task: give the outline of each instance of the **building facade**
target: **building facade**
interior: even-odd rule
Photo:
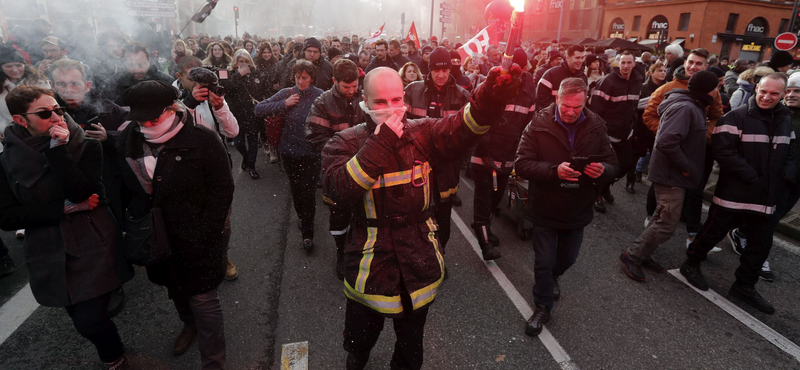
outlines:
[[[523,29],[523,39],[534,41],[545,38],[557,38],[560,30],[560,39],[566,38],[572,40],[588,38],[598,39],[602,34],[600,30],[603,17],[603,0],[527,0]]]
[[[769,58],[774,51],[773,40],[779,33],[788,32],[794,1],[762,0],[607,0],[601,28],[602,38],[619,37],[655,46],[672,43],[680,44],[686,49],[701,47],[708,49],[710,53],[735,59],[740,58],[755,61],[761,61]]]

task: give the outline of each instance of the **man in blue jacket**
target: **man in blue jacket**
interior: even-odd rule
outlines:
[[[777,224],[774,215],[781,188],[792,185],[796,180],[795,157],[795,135],[793,130],[790,111],[779,103],[784,96],[788,80],[783,73],[772,73],[760,79],[756,94],[749,99],[748,104],[731,111],[718,121],[712,136],[713,155],[720,167],[719,178],[707,220],[686,252],[687,258],[679,270],[696,289],[708,290],[709,286],[702,273],[700,267],[708,252],[734,227],[745,222],[753,232],[740,259],[740,265],[735,273],[736,279],[728,293],[742,300],[763,312],[771,314],[775,312],[775,308],[755,290],[754,286],[759,278],[758,274],[771,249],[774,229]]]

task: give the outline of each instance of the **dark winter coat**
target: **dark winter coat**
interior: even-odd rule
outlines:
[[[41,153],[26,143],[34,138],[18,125],[9,126],[5,132],[4,150],[0,158],[0,228],[7,230],[27,229],[24,243],[26,264],[33,295],[40,305],[52,307],[62,307],[81,303],[109,292],[133,277],[133,270],[124,257],[124,252],[118,245],[121,241],[122,234],[107,204],[101,181],[103,154],[99,141],[85,139],[84,132],[66,115],[70,130],[70,143],[46,149]],[[65,199],[77,205],[96,193],[100,196],[100,205],[93,210],[64,214]],[[24,160],[25,166],[14,166]]]
[[[118,139],[118,160],[122,169],[125,189],[130,193],[132,199],[128,207],[131,217],[140,218],[152,207],[161,209],[172,254],[170,259],[162,263],[147,267],[148,277],[153,283],[166,286],[171,297],[185,297],[205,293],[215,288],[222,282],[226,270],[225,249],[223,242],[223,227],[232,202],[234,187],[227,152],[217,134],[204,126],[193,124],[191,116],[187,116],[180,131],[167,142],[157,158],[157,163],[153,177],[152,197],[145,192],[126,159],[142,151],[144,140],[137,123],[131,122]]]
[[[142,80],[136,80],[126,69],[122,69],[106,81],[104,85],[104,93],[106,98],[121,106],[124,105],[122,101],[122,96],[127,89],[142,81],[157,80],[163,81],[171,84],[175,79],[160,71],[157,66],[151,65]]]
[[[704,169],[706,149],[706,139],[707,121],[704,108],[692,95],[688,90],[676,89],[666,93],[666,98],[658,108],[660,123],[649,165],[648,179],[653,182],[668,186],[676,186],[687,189],[695,189],[701,185]],[[689,173],[688,177],[684,176],[683,172]]]
[[[317,75],[315,81],[315,86],[324,91],[330,89],[333,85],[333,65],[328,61],[322,58],[313,63],[316,68]]]
[[[466,107],[457,113],[440,119],[427,118],[404,121],[404,132],[401,138],[385,126],[375,134],[376,124],[368,117],[365,123],[335,134],[323,150],[323,165],[326,169],[324,190],[334,202],[354,209],[353,220],[345,248],[345,269],[344,292],[348,298],[387,316],[396,316],[405,313],[400,294],[410,294],[413,311],[427,307],[435,298],[444,276],[443,250],[436,237],[437,225],[430,211],[432,203],[431,162],[437,160],[451,160],[461,156],[490,128],[474,108]]]
[[[792,183],[796,181],[796,152],[795,135],[789,109],[779,103],[771,111],[763,111],[757,105],[755,97],[751,97],[746,105],[732,110],[718,121],[712,136],[712,146],[714,158],[720,165],[720,172],[713,200],[714,204],[735,211],[748,212],[763,215],[770,215],[774,213],[779,191],[782,187],[780,182],[788,181]]]
[[[595,186],[609,183],[616,177],[618,162],[606,131],[605,124],[601,118],[587,108],[583,110],[583,120],[579,119],[574,134],[574,139],[570,142],[568,130],[556,118],[556,105],[552,104],[538,112],[523,133],[517,153],[515,164],[515,171],[517,175],[530,181],[528,205],[534,224],[539,226],[560,229],[583,228],[593,220],[593,211],[592,207],[596,199]],[[577,182],[560,180],[557,174],[557,167],[564,162],[568,162],[574,157],[587,157],[591,155],[600,155],[605,169],[602,175],[596,179],[592,179],[585,174],[580,176]]]
[[[239,135],[245,134],[262,129],[264,122],[262,119],[257,119],[254,112],[254,108],[258,102],[254,97],[252,91],[258,91],[259,84],[256,80],[260,79],[262,75],[252,72],[245,76],[240,75],[237,69],[229,73],[230,78],[223,83],[226,92],[225,99],[229,106],[239,125]]]
[[[339,93],[338,87],[334,86],[330,90],[323,92],[320,96],[316,98],[306,119],[305,137],[311,150],[316,153],[320,153],[327,142],[332,138],[334,134],[363,122],[365,115],[359,104],[362,100],[361,93],[357,92],[352,99],[348,99]]]
[[[402,55],[400,52],[397,56],[393,57],[389,56],[389,57],[395,64],[397,68],[395,69],[399,71],[399,69],[403,67],[406,63],[411,62],[411,60],[407,57]]]
[[[643,79],[639,73],[634,67],[628,80],[623,78],[617,67],[613,73],[605,75],[598,83],[590,100],[589,109],[601,117],[606,123],[608,135],[613,142],[625,141],[632,135],[633,127],[638,117],[637,110]]]
[[[546,71],[542,77],[538,82],[537,89],[537,109],[543,109],[554,103],[555,103],[555,98],[561,83],[564,79],[574,77],[582,79],[586,83],[588,80],[582,67],[573,73],[567,65],[566,59],[560,66],[554,67]]]
[[[377,57],[373,58],[371,62],[370,62],[365,70],[365,73],[369,73],[372,70],[379,67],[388,67],[397,70],[403,65],[399,66],[392,60],[392,58],[387,55],[386,59],[383,61],[379,60]]]

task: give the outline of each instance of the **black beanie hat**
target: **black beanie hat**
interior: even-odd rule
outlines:
[[[793,64],[793,58],[791,54],[786,51],[778,51],[772,55],[770,59],[769,65],[774,69],[780,68],[789,65]]]
[[[452,66],[450,54],[444,47],[439,46],[433,50],[429,57],[429,70],[431,71],[439,69],[451,69]]]
[[[315,47],[320,51],[322,51],[322,44],[316,38],[312,37],[306,39],[303,45],[303,51],[304,51],[309,47]]]
[[[25,60],[18,50],[12,47],[6,46],[0,46],[0,67],[4,64],[11,63],[21,63],[26,64]]]
[[[713,66],[707,69],[707,70],[713,73],[719,78],[719,77],[723,77],[725,76],[725,72],[720,68],[716,66]]]
[[[707,94],[711,92],[716,89],[719,85],[719,80],[717,76],[712,72],[708,71],[703,71],[695,73],[691,76],[688,82],[688,90],[695,93],[702,94]]]
[[[587,67],[591,65],[594,61],[600,60],[598,56],[595,54],[589,54],[591,55],[586,55],[585,62],[585,66]]]
[[[452,62],[453,59],[461,60],[462,59],[461,56],[458,51],[454,49],[454,50],[449,51],[449,54]]]
[[[524,70],[527,68],[528,62],[528,57],[526,52],[520,48],[519,48],[514,51],[512,62],[512,63],[517,64]]]
[[[328,51],[328,60],[331,60],[337,56],[343,55],[342,54],[342,52],[337,48],[330,48]]]

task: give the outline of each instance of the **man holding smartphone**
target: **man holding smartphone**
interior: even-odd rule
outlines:
[[[585,107],[588,88],[583,78],[566,78],[561,82],[555,103],[538,112],[523,133],[516,156],[515,169],[517,175],[530,181],[528,206],[533,220],[533,247],[535,255],[534,269],[535,283],[533,290],[535,309],[526,326],[525,333],[533,337],[541,333],[544,324],[549,320],[554,301],[559,299],[561,292],[558,279],[576,261],[583,237],[583,229],[592,221],[595,196],[595,186],[602,186],[614,180],[617,171],[618,163],[603,121],[600,117]]]

